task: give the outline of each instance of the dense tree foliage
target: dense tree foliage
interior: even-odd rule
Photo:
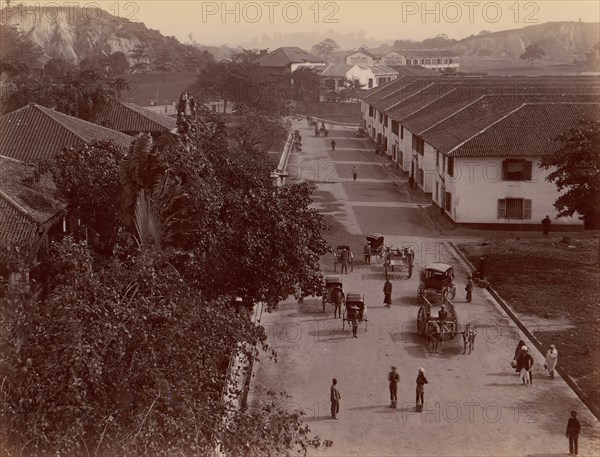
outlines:
[[[81,70],[76,69],[65,73],[58,71],[54,77],[42,77],[26,74],[19,76],[12,81],[11,86],[3,95],[2,105],[4,113],[10,112],[31,102],[35,102],[42,105],[79,118],[93,122],[102,116],[105,111],[112,102],[119,99],[121,94],[128,86],[122,78],[111,79],[104,70],[96,69]]]
[[[547,169],[552,168],[547,180],[556,184],[559,191],[564,191],[554,204],[558,211],[560,217],[572,216],[576,213],[590,220],[597,218],[600,206],[600,122],[583,121],[579,125],[568,132],[559,136],[556,140],[561,142],[561,148],[542,157],[541,166]]]
[[[328,38],[314,45],[311,50],[318,55],[322,56],[325,61],[329,63],[329,57],[332,52],[341,48],[333,39]]]
[[[21,293],[4,297],[0,317],[0,346],[2,350],[0,424],[5,455],[72,455],[127,456],[208,455],[218,443],[228,455],[288,455],[331,443],[312,436],[302,421],[302,412],[288,409],[286,396],[264,391],[247,411],[233,407],[243,392],[236,390],[223,397],[228,364],[233,355],[248,356],[256,343],[266,349],[264,329],[251,323],[247,311],[230,306],[234,296],[243,296],[248,304],[260,300],[272,305],[297,291],[316,292],[321,283],[318,260],[328,247],[320,234],[325,227],[321,216],[309,207],[313,188],[308,184],[273,188],[270,177],[272,166],[264,151],[252,146],[240,150],[219,118],[205,111],[179,118],[179,133],[155,143],[146,134],[138,137],[127,154],[107,141],[65,150],[50,163],[40,166],[39,173],[51,172],[61,197],[78,208],[83,223],[99,232],[102,243],[79,241],[68,237],[53,246],[47,264],[50,288],[43,302]]]
[[[27,73],[30,67],[37,59],[43,55],[42,49],[36,45],[26,36],[15,27],[5,24],[0,24],[0,41],[2,44],[0,47],[0,73],[6,73],[10,78],[22,74]]]

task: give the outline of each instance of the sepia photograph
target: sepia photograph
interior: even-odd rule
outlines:
[[[600,456],[600,6],[597,0],[508,0],[442,1],[360,0],[234,1],[164,0],[32,1],[0,0],[0,453],[1,457],[522,457]]]

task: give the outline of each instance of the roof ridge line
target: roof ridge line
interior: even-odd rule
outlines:
[[[406,117],[409,117],[414,115],[420,111],[427,108],[432,105],[432,104],[449,95],[457,90],[457,89],[458,88],[454,87],[452,89],[440,97],[431,101],[431,102],[423,106]]]
[[[454,112],[445,118],[432,125],[421,133],[421,136],[425,134],[434,127],[440,124],[450,118],[465,110],[480,100],[486,95],[484,94],[475,99],[475,100],[459,110],[455,112]]]
[[[508,117],[524,107],[526,103],[523,103],[503,116],[490,124],[478,132],[472,135],[454,147],[445,154],[449,156],[454,151],[465,144],[467,142],[480,135],[489,129],[493,126],[502,121]]]
[[[408,97],[402,100],[401,100],[387,108],[386,111],[390,110],[394,108],[400,104],[420,94],[434,85],[438,83],[434,82],[433,82],[418,91],[412,94]]]
[[[32,214],[20,205],[18,203],[2,190],[0,188],[0,196],[2,197],[15,207],[15,208],[30,219],[39,227],[40,223],[34,218]]]

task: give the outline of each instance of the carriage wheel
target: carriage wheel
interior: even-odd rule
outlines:
[[[418,302],[421,303],[423,302],[425,295],[425,288],[424,284],[420,284],[418,288],[417,294]]]
[[[447,295],[449,295],[450,300],[454,300],[456,295],[456,287],[453,283],[448,289],[447,291]]]
[[[386,262],[384,265],[384,275],[386,279],[388,276],[388,266]]]
[[[426,311],[424,306],[420,306],[417,317],[417,334],[422,337],[425,333],[427,328],[427,316]]]
[[[448,287],[443,287],[441,293],[443,301],[447,298],[449,292]]]
[[[383,263],[385,259],[385,254],[384,256],[383,250],[381,253],[377,254],[376,259],[377,263],[381,264]]]

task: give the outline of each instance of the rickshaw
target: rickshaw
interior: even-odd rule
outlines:
[[[373,234],[366,236],[366,238],[371,247],[371,256],[375,256],[378,263],[380,264],[384,262],[385,258],[385,252],[386,248],[384,245],[384,236],[378,233],[373,233]]]
[[[419,303],[422,303],[426,293],[429,291],[433,291],[441,295],[443,299],[449,298],[450,300],[454,300],[456,293],[456,287],[453,282],[454,276],[453,267],[447,264],[441,263],[433,263],[426,266],[421,272],[421,282],[418,288],[417,295]]]
[[[346,245],[338,245],[334,251],[334,271],[337,271],[337,265],[341,263],[341,259],[344,254],[343,253],[344,250],[347,251],[347,262],[351,268],[351,273],[353,270],[353,254],[350,248],[350,246]]]
[[[417,318],[417,334],[421,337],[425,337],[429,339],[436,339],[441,342],[448,341],[454,338],[458,333],[458,321],[456,311],[454,305],[450,300],[444,299],[442,303],[445,307],[447,314],[446,319],[440,320],[438,313],[432,316],[432,311],[433,305],[424,297],[425,304],[419,307]]]
[[[323,313],[325,312],[326,303],[330,303],[335,306],[331,292],[338,286],[343,290],[343,284],[340,276],[326,276],[325,281],[323,287],[322,295]],[[344,297],[342,294],[342,310],[344,306]]]
[[[365,331],[368,330],[367,307],[363,294],[349,292],[346,297],[342,312],[343,331],[345,328],[345,322],[350,323],[355,320],[360,324],[365,323]]]
[[[404,246],[402,249],[398,248],[397,249],[391,248],[384,250],[386,251],[384,265],[385,276],[387,279],[389,271],[393,272],[395,267],[399,270],[406,270],[409,278],[412,276],[414,261],[414,252],[410,247]]]

